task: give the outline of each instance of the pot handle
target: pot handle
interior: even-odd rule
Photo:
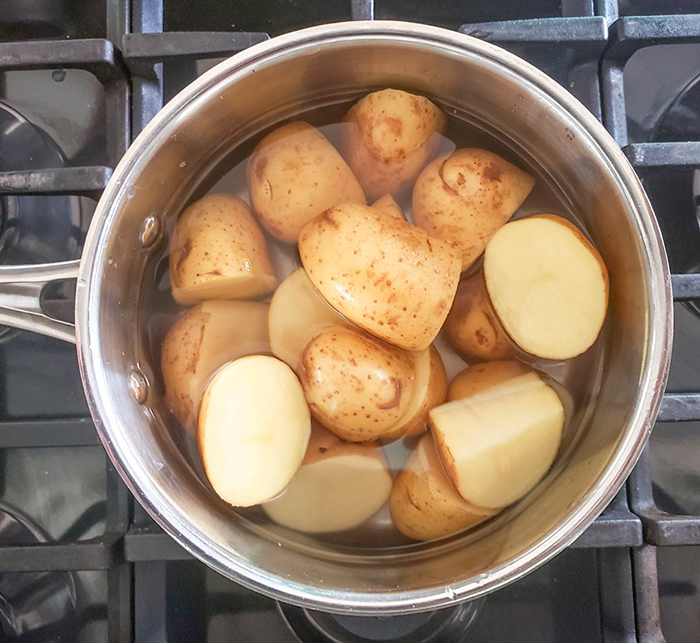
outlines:
[[[0,324],[49,336],[75,344],[76,340],[74,324],[54,318],[44,311],[41,301],[41,293],[47,285],[53,282],[78,278],[80,259],[71,261],[30,265],[0,265]]]

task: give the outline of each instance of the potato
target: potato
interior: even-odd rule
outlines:
[[[326,330],[308,342],[301,355],[299,373],[306,399],[315,418],[341,438],[350,441],[365,441],[377,439],[391,433],[404,417],[414,395],[416,374],[414,356],[353,329],[340,327]]]
[[[401,209],[390,194],[386,194],[371,205],[372,209],[379,212],[383,212],[401,220],[405,220],[405,217]]]
[[[217,299],[240,299],[257,297],[269,293],[277,286],[277,282],[264,237],[246,203],[235,196],[223,194],[207,196],[191,204],[179,217],[173,233],[170,247],[169,264],[172,296],[181,305],[190,305],[201,301]]]
[[[534,373],[528,373],[464,398],[434,408],[429,415],[439,455],[448,476],[462,497],[469,503],[482,508],[497,509],[506,507],[524,496],[542,479],[552,465],[560,444],[564,421],[564,410],[558,395]]]
[[[468,367],[456,375],[450,383],[447,393],[447,401],[453,401],[474,395],[488,389],[530,372],[528,368],[516,361],[494,361],[478,364]]]
[[[429,373],[427,386],[425,388],[425,393],[416,411],[410,419],[406,421],[403,428],[402,437],[409,438],[419,435],[426,430],[428,422],[428,412],[433,408],[445,402],[448,388],[446,371],[441,356],[435,347],[431,346],[428,350]],[[416,391],[423,391],[420,368],[417,355]],[[420,395],[416,395],[415,399],[420,399]]]
[[[328,210],[307,225],[299,236],[299,250],[303,266],[314,285],[332,306],[352,322],[376,336],[404,349],[414,351],[426,349],[438,333],[452,303],[459,278],[460,266],[459,253],[448,243],[428,237],[426,233],[407,222],[376,212],[365,206],[346,204]]]
[[[410,189],[421,170],[437,151],[440,141],[440,136],[445,130],[446,118],[442,111],[426,98],[395,89],[385,89],[367,95],[348,111],[344,120],[349,126],[344,130],[343,153],[369,199],[374,200],[387,193],[398,196]]]
[[[553,215],[539,215],[506,224],[493,238],[487,248],[484,261],[484,273],[488,292],[494,308],[506,332],[522,350],[539,357],[553,359],[567,359],[583,353],[595,342],[605,319],[608,304],[609,282],[607,269],[599,253],[575,226],[563,218]]]
[[[302,463],[310,436],[310,415],[301,386],[294,373],[287,365],[273,357],[254,355],[241,358],[227,365],[216,374],[207,387],[201,405],[198,424],[199,446],[206,474],[215,492],[225,501],[234,506],[247,507],[269,500],[283,491],[291,481]]]
[[[444,327],[445,334],[450,344],[458,353],[467,358],[471,357],[483,360],[500,360],[512,354],[512,347],[502,330],[490,303],[482,274],[460,281],[452,307],[446,319]]]
[[[485,150],[468,148],[455,150],[452,154],[440,157],[427,166],[417,179],[413,192],[413,210],[416,224],[427,231],[431,236],[448,241],[462,252],[462,270],[466,270],[483,252],[489,240],[500,227],[505,224],[523,202],[534,186],[534,178],[525,172],[493,153]]]
[[[256,147],[249,161],[247,176],[252,206],[266,230],[275,237],[285,242],[295,243],[304,225],[330,207],[348,202],[366,204],[365,196],[359,183],[342,157],[320,131],[303,122],[294,122],[282,126],[267,135]]]
[[[402,471],[398,475],[391,490],[390,505],[392,520],[397,529],[407,537],[418,540],[431,540],[447,536],[477,525],[497,513],[497,511],[479,508],[469,504],[461,497],[447,477],[436,452],[432,435],[426,434],[421,438]]]
[[[276,290],[270,305],[269,322],[270,343],[273,354],[296,370],[302,350],[309,340],[330,326],[349,325],[345,319],[329,306],[310,281],[303,268],[299,268],[288,276]]]
[[[282,495],[262,505],[264,512],[276,523],[304,533],[324,533],[342,531],[357,527],[374,515],[387,502],[392,486],[392,479],[378,443],[349,443],[343,441],[317,423],[313,423],[311,437],[303,463],[293,480]]]
[[[246,355],[270,351],[267,330],[268,304],[258,302],[213,300],[205,302],[190,309],[174,323],[163,341],[161,355],[161,367],[165,388],[166,404],[183,427],[194,433],[196,429],[198,411],[203,393],[209,380],[219,368],[228,362]]]

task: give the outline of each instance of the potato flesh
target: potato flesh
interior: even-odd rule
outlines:
[[[225,501],[235,506],[247,507],[269,500],[283,491],[291,481],[302,463],[310,435],[310,414],[300,385],[292,370],[284,363],[272,357],[256,355],[239,359],[220,370],[208,385],[201,404],[198,427],[199,446],[207,476],[216,493]]]
[[[195,433],[197,424],[197,416],[203,392],[209,380],[220,367],[240,357],[270,351],[267,329],[268,304],[258,302],[236,301],[207,301],[188,310],[172,327],[164,339],[161,354],[161,368],[164,381],[166,402],[176,418],[188,431]]]
[[[435,434],[437,447],[447,474],[463,498],[475,506],[491,509],[503,508],[523,497],[542,479],[552,465],[560,444],[564,420],[564,409],[556,393],[533,372],[513,379],[475,395],[437,407],[430,412],[430,421]]]
[[[306,123],[294,122],[280,127],[264,138],[254,151],[249,163],[247,174],[252,206],[269,233],[286,243],[295,243],[305,224],[330,207],[346,202],[365,204],[366,200],[360,185],[345,161],[321,132]]]
[[[410,94],[401,90],[387,89],[368,94],[350,109],[345,118],[348,126],[344,133],[343,152],[369,199],[376,199],[387,193],[398,196],[409,189],[424,166],[436,152],[440,142],[440,134],[444,131],[446,120],[441,110],[425,97]]]
[[[303,465],[282,495],[263,505],[264,512],[276,523],[306,533],[324,533],[348,530],[358,526],[373,516],[385,504],[391,490],[392,479],[376,447],[370,447],[366,455],[351,454],[347,455],[340,454],[309,464]]]
[[[422,373],[420,373],[421,366],[416,366],[416,391],[425,391],[420,400],[420,405],[416,404],[416,412],[410,417],[408,412],[406,416],[412,418],[407,421],[403,422],[402,437],[407,438],[418,436],[426,430],[428,423],[428,413],[431,409],[444,403],[446,398],[448,384],[445,368],[440,355],[435,347],[431,346],[428,350],[428,380],[426,385],[422,385]]]
[[[233,299],[255,297],[266,294],[276,288],[277,282],[264,237],[247,204],[233,195],[216,194],[207,196],[192,204],[180,215],[173,234],[169,259],[172,295],[179,304],[188,305],[211,299]]]
[[[398,475],[392,488],[390,499],[390,507],[392,519],[396,528],[409,538],[426,541],[448,536],[478,524],[492,516],[497,512],[476,507],[465,501],[459,494],[446,475],[435,449],[432,436],[428,434],[421,438],[402,471]]]
[[[452,303],[459,278],[460,265],[458,252],[447,243],[431,238],[410,223],[372,211],[369,207],[347,204],[326,211],[307,225],[299,236],[299,250],[303,266],[314,285],[332,306],[352,322],[376,336],[405,350],[415,351],[427,349],[439,331]]]
[[[299,268],[288,276],[276,290],[270,305],[269,322],[270,343],[273,354],[296,370],[298,366],[300,355],[309,340],[331,326],[347,325],[347,321],[327,304],[308,278],[303,268]]]
[[[487,249],[484,262],[484,271],[488,292],[496,312],[507,333],[524,351],[540,357],[552,359],[567,359],[585,352],[596,340],[606,316],[608,300],[608,273],[599,254],[575,227],[560,217],[539,215],[506,224],[493,238]]]
[[[491,308],[483,278],[482,274],[460,281],[453,305],[446,319],[444,331],[452,347],[464,356],[487,360],[503,359],[512,353],[512,347],[499,325],[495,313]]]
[[[425,168],[416,181],[413,192],[413,210],[416,224],[427,231],[431,236],[450,242],[461,251],[462,258],[462,270],[466,270],[483,252],[489,240],[495,233],[515,212],[533,188],[534,180],[530,175],[491,152],[479,149],[468,148],[455,150],[452,154],[437,158]]]

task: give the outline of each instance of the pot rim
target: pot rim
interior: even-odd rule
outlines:
[[[76,302],[76,332],[79,364],[90,411],[105,448],[120,475],[154,520],[188,552],[231,580],[275,599],[326,612],[383,615],[416,612],[441,608],[478,597],[517,580],[554,557],[575,540],[607,506],[627,478],[638,459],[653,426],[663,394],[670,361],[672,338],[672,295],[670,273],[658,225],[638,177],[617,144],[592,114],[563,87],[528,63],[498,47],[463,34],[436,27],[397,21],[361,21],[330,24],[297,31],[257,44],[219,64],[182,90],[163,108],[135,140],[117,166],[98,204],[87,236],[78,280]],[[117,205],[128,188],[126,179],[137,164],[143,163],[151,147],[160,139],[170,120],[202,95],[233,76],[252,72],[257,62],[300,48],[307,50],[348,40],[380,38],[387,41],[407,41],[487,58],[541,94],[580,124],[607,164],[606,170],[617,174],[617,182],[636,217],[649,267],[650,313],[649,340],[636,408],[607,468],[594,486],[556,527],[526,551],[491,570],[451,586],[401,592],[348,592],[330,589],[325,591],[290,583],[286,578],[262,573],[256,566],[231,558],[175,509],[167,497],[150,498],[143,487],[149,473],[128,470],[112,437],[120,428],[110,424],[109,388],[101,368],[99,286],[105,261],[104,251],[118,212]]]

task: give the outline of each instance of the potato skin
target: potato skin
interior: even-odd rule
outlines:
[[[444,472],[430,434],[426,434],[421,439],[404,467],[395,480],[390,497],[390,509],[393,523],[401,533],[412,539],[427,541],[447,536],[477,525],[496,513],[496,512],[472,506],[461,497]]]
[[[254,150],[248,164],[247,177],[252,206],[266,230],[275,237],[285,242],[295,243],[304,225],[330,207],[346,202],[366,204],[366,198],[359,183],[342,157],[321,132],[306,123],[299,121],[283,125],[266,136]]]
[[[218,369],[228,362],[243,356],[270,350],[267,330],[268,304],[258,302],[236,301],[208,301],[191,308],[174,323],[163,341],[161,355],[161,367],[165,388],[165,401],[176,419],[189,431],[194,433],[196,429],[197,415],[206,384]]]
[[[474,395],[527,373],[531,370],[517,361],[493,361],[469,366],[455,376],[449,386],[447,394],[447,401],[450,402]]]
[[[276,288],[277,282],[264,237],[247,204],[236,196],[224,194],[212,194],[194,202],[183,211],[179,217],[173,233],[170,247],[169,264],[172,295],[179,304],[188,305],[210,299],[227,299],[255,297],[266,294]]]
[[[323,332],[308,342],[300,357],[299,376],[312,414],[318,421],[342,439],[355,442],[374,440],[391,431],[403,417],[414,393],[415,366],[413,356],[372,337],[348,328],[334,328]]]
[[[369,199],[374,200],[387,193],[398,197],[409,190],[423,167],[438,150],[440,136],[446,127],[446,118],[443,112],[427,98],[394,89],[386,89],[368,94],[347,112],[344,120],[349,125],[344,132],[343,153]]]
[[[501,226],[505,224],[523,202],[534,186],[534,178],[492,152],[474,148],[456,149],[452,154],[440,157],[428,165],[417,179],[413,192],[413,208],[416,224],[427,231],[431,236],[448,241],[462,252],[462,270],[466,270],[483,252],[489,240]]]
[[[370,333],[405,350],[417,351],[427,349],[439,331],[452,303],[459,278],[460,264],[458,251],[446,242],[431,238],[423,231],[407,222],[379,213],[366,206],[346,204],[328,210],[307,225],[299,236],[299,251],[303,266],[312,282],[329,303],[349,320]]]
[[[448,386],[446,370],[440,354],[434,346],[429,347],[430,359],[430,373],[427,394],[425,402],[422,408],[420,416],[413,422],[407,426],[403,434],[403,438],[411,438],[419,435],[425,431],[428,425],[428,412],[446,401]]]
[[[508,339],[502,330],[495,314],[491,307],[482,273],[461,281],[451,309],[445,321],[444,330],[447,338],[452,347],[463,356],[476,358],[482,360],[501,360],[512,354],[513,349]]]
[[[385,194],[372,204],[372,209],[376,211],[385,213],[401,220],[405,220],[404,213],[390,194]]]

